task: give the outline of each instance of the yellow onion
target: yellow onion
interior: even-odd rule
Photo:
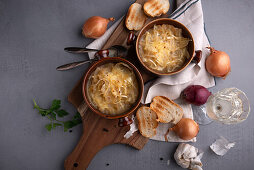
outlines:
[[[175,132],[181,139],[185,140],[189,140],[197,136],[197,135],[199,131],[199,126],[194,120],[187,118],[182,118],[175,126],[170,129],[171,130]]]
[[[209,73],[214,76],[218,77],[222,77],[224,80],[228,74],[231,70],[230,62],[230,58],[227,53],[226,53],[222,51],[215,50],[215,49],[211,47],[206,47],[210,49],[211,53],[206,59],[206,68]]]
[[[106,32],[108,23],[115,20],[112,16],[112,18],[105,18],[98,16],[92,16],[94,17],[90,17],[84,24],[82,29],[82,33],[85,37],[90,38],[95,38],[95,39],[100,37],[101,36]]]

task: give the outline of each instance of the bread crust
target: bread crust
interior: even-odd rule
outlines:
[[[143,5],[144,12],[147,16],[152,17],[161,16],[162,14],[166,14],[168,11],[170,7],[170,5],[169,0],[147,0],[149,1],[145,2],[144,7]]]
[[[157,115],[157,121],[163,123],[173,123],[175,124],[179,122],[183,116],[183,109],[177,104],[168,98],[164,96],[157,96],[155,97],[154,97],[152,102],[150,106],[151,110],[153,110]],[[174,106],[178,108],[180,111],[180,113],[176,112],[180,115],[176,115],[176,113],[173,114],[169,113],[167,113],[171,115],[163,115],[163,112],[160,110],[166,110],[163,108],[169,107],[168,106],[167,103],[164,103],[163,100],[165,100],[169,102]],[[173,118],[170,121],[162,118],[166,116],[169,116]],[[168,108],[170,111],[171,107],[171,105],[170,108]],[[158,102],[160,101],[161,103]]]
[[[157,123],[156,118],[157,116],[155,112],[148,107],[147,106],[144,106],[140,107],[137,111],[136,118],[137,116],[138,124],[138,128],[142,136],[149,138],[155,136],[157,132],[156,133],[156,129],[158,126],[158,121]],[[146,111],[149,111],[150,114],[150,111],[154,112],[154,113],[151,114],[155,114],[155,117],[152,123],[152,125],[155,125],[151,127],[147,127],[151,129],[152,129],[152,133],[148,134],[149,133],[144,133],[148,130],[144,128],[146,127],[142,127],[145,123],[146,125],[152,122],[147,122],[147,119],[145,119],[145,114],[147,114]],[[141,116],[142,114],[143,116],[143,117]],[[151,116],[150,118],[152,118]]]
[[[143,10],[142,5],[141,5],[137,3],[133,3],[129,8],[128,12],[126,16],[125,23],[126,27],[130,30],[134,30],[138,31],[139,30],[143,28],[141,27],[143,27],[145,23],[147,18]]]

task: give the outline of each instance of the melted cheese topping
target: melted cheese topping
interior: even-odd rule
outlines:
[[[87,92],[89,100],[97,109],[103,113],[108,114],[114,115],[123,113],[129,110],[136,101],[138,97],[138,85],[136,77],[132,69],[127,65],[123,63],[119,63],[115,64],[113,63],[109,63],[98,67],[96,69],[91,75],[88,82]]]
[[[154,25],[154,27],[145,32],[142,36],[140,40],[139,46],[139,50],[141,58],[145,65],[154,70],[158,71],[162,73],[168,73],[179,70],[185,63],[186,59],[190,58],[187,48],[190,39],[182,37],[182,29],[177,28],[171,25],[164,24],[162,25]]]

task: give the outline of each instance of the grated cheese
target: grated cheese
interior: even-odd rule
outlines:
[[[131,105],[135,103],[138,97],[138,85],[136,77],[132,69],[127,65],[123,63],[119,63],[115,64],[113,63],[109,63],[98,67],[96,69],[91,75],[88,82],[87,92],[90,102],[101,112],[106,114],[110,114],[114,115],[123,113],[130,109]]]
[[[154,27],[150,29],[142,36],[140,40],[139,47],[140,52],[142,61],[150,68],[157,71],[164,73],[168,73],[176,71],[182,67],[185,63],[186,59],[190,58],[187,48],[190,39],[182,37],[182,29],[177,28],[171,25],[164,24],[162,25],[154,25]]]

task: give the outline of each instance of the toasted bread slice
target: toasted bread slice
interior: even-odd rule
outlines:
[[[143,6],[137,3],[133,3],[129,8],[126,18],[125,22],[126,26],[129,30],[139,30],[143,28],[141,27],[143,27],[145,23],[147,18],[143,11],[142,7]]]
[[[175,124],[179,122],[183,116],[183,111],[181,107],[177,104],[172,101],[168,98],[163,96],[158,96],[154,97],[152,102],[150,106],[151,109],[156,112],[158,118],[157,121],[164,123],[168,123],[170,122]]]
[[[145,14],[151,17],[159,16],[163,14],[166,14],[168,11],[170,7],[170,5],[169,0],[148,0],[144,5],[143,7],[144,9]]]
[[[136,114],[138,122],[138,126],[140,133],[144,136],[149,138],[155,135],[156,135],[156,129],[158,125],[158,122],[156,121],[157,117],[156,113],[148,107],[144,106],[139,108]]]

